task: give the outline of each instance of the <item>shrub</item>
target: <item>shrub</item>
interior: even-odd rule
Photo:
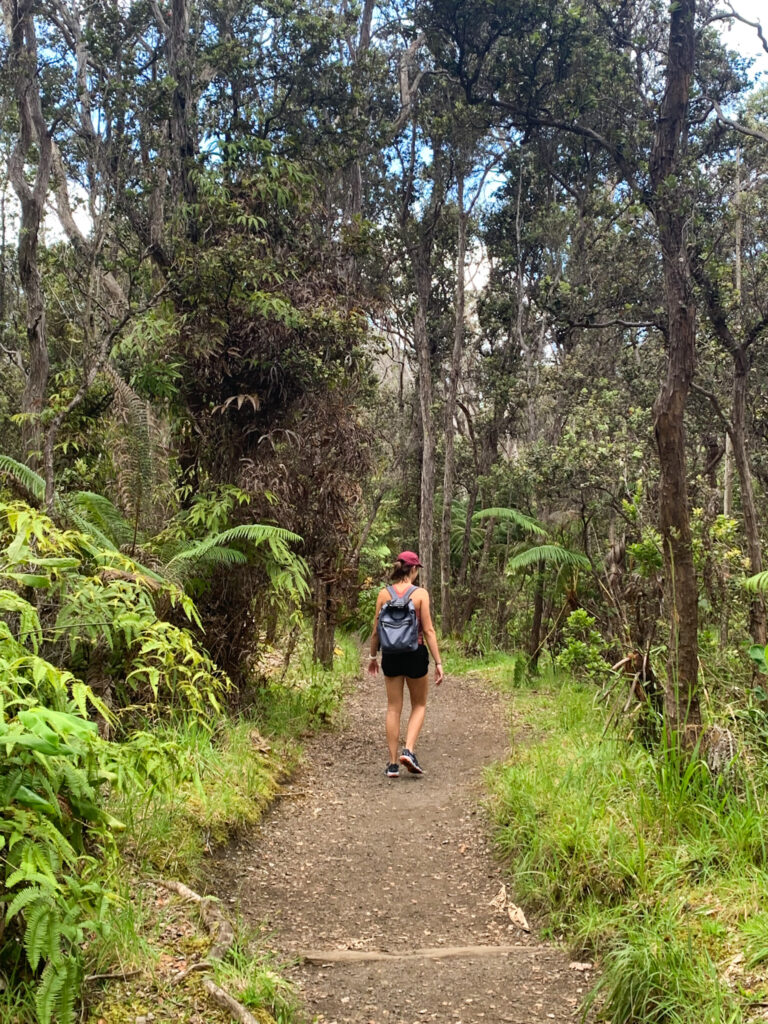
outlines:
[[[568,616],[563,632],[565,645],[563,650],[559,653],[556,660],[558,667],[578,680],[599,683],[608,677],[609,667],[603,655],[606,649],[606,645],[600,633],[595,628],[595,619],[582,609],[577,609]]]

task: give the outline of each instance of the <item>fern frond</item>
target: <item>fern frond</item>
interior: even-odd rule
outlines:
[[[211,566],[223,564],[244,564],[248,562],[247,555],[238,549],[227,547],[215,547],[203,555],[201,561],[207,566]]]
[[[33,906],[27,918],[24,939],[24,946],[29,964],[32,970],[36,970],[43,954],[49,945],[49,929],[56,912],[46,900]]]
[[[7,909],[5,917],[6,922],[10,921],[13,917],[26,907],[40,899],[44,898],[48,895],[44,889],[39,886],[28,886],[16,893]]]
[[[513,523],[527,533],[542,536],[548,536],[546,529],[536,520],[522,513],[517,509],[501,507],[482,509],[472,515],[473,522],[479,521],[483,519],[494,518],[500,521]]]
[[[93,556],[101,550],[118,552],[118,548],[92,521],[70,507],[64,511],[69,522],[78,529],[83,536],[80,540],[80,547],[89,554]],[[98,546],[91,544],[90,540],[96,541]]]
[[[24,488],[36,501],[43,503],[45,495],[45,481],[41,476],[24,464],[6,455],[0,454],[0,472],[5,473]]]
[[[111,501],[102,495],[87,491],[81,491],[71,495],[70,500],[80,511],[84,518],[95,525],[112,540],[114,546],[118,547],[131,541],[133,537],[134,527]]]
[[[746,579],[744,582],[745,589],[754,592],[759,592],[768,591],[768,571],[764,571]]]
[[[58,997],[69,977],[69,971],[66,963],[59,961],[49,960],[43,971],[40,982],[35,994],[35,1001],[37,1017],[39,1024],[48,1024],[52,1021],[54,1009],[58,1001]],[[61,1018],[61,1024],[71,1024],[72,1017],[68,1022],[65,1018]]]
[[[56,1020],[62,1024],[74,1024],[75,1018],[75,1005],[80,990],[82,969],[78,961],[71,957],[64,961],[62,968],[67,972],[56,1002]]]
[[[300,536],[282,528],[261,524],[243,524],[209,536],[178,552],[166,565],[169,569],[177,563],[185,561],[196,561],[213,548],[227,545],[234,540],[242,540],[258,545],[266,543],[271,546],[276,543],[283,547],[282,551],[271,550],[283,558],[288,555],[287,544],[301,542]]]
[[[513,572],[528,568],[541,562],[547,565],[572,567],[576,568],[591,569],[591,564],[588,558],[580,552],[576,552],[558,545],[550,544],[533,547],[521,552],[510,559],[507,564],[507,570]]]
[[[110,364],[103,371],[114,387],[115,410],[122,419],[128,433],[127,443],[121,446],[124,458],[117,460],[116,467],[118,474],[118,489],[126,509],[138,518],[150,508],[155,480],[156,461],[154,455],[156,444],[157,427],[148,403],[141,398]]]

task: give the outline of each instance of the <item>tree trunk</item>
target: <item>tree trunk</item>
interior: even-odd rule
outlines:
[[[732,429],[729,433],[732,442],[734,461],[738,472],[746,540],[751,574],[757,574],[763,570],[759,523],[746,442],[746,404],[749,361],[743,347],[734,352],[734,372],[732,392]],[[763,595],[757,594],[750,599],[750,633],[755,643],[765,645],[767,641],[766,630],[766,611]]]
[[[422,432],[422,455],[419,530],[419,557],[424,566],[420,572],[420,584],[429,590],[432,578],[433,524],[435,484],[435,443],[432,410],[433,391],[431,357],[427,327],[427,312],[431,287],[430,261],[426,260],[416,260],[414,268],[416,280],[417,300],[414,322],[414,343],[417,355],[419,371],[419,402]]]
[[[455,297],[454,342],[449,373],[448,391],[446,397],[444,417],[444,445],[443,504],[441,530],[440,557],[441,585],[441,626],[444,634],[449,633],[452,627],[451,604],[450,544],[451,536],[451,516],[455,471],[454,423],[456,412],[458,388],[465,329],[465,275],[466,233],[467,223],[464,207],[464,177],[460,170],[457,175],[458,204],[458,222]]]
[[[180,198],[188,207],[195,202],[197,194],[193,173],[197,147],[197,136],[196,127],[197,115],[193,83],[192,57],[189,44],[190,38],[190,18],[191,12],[189,0],[171,0],[170,23],[166,26],[167,38],[166,48],[169,74],[174,84],[171,100],[170,123],[172,186],[174,197]],[[196,241],[197,229],[193,218],[190,222],[192,240]]]
[[[492,516],[485,521],[485,530],[483,542],[475,572],[469,574],[469,580],[470,590],[466,600],[462,626],[464,628],[470,620],[478,604],[479,588],[484,579],[490,556],[493,538],[497,520]]]
[[[532,669],[536,669],[540,652],[541,640],[541,630],[543,618],[545,572],[545,565],[541,560],[537,567],[534,600],[533,616],[529,646],[530,665]]]
[[[464,531],[462,542],[462,555],[457,579],[458,585],[462,587],[466,584],[470,554],[472,526],[472,518],[474,514],[479,488],[480,465],[472,416],[468,407],[460,402],[456,402],[464,414],[472,446],[475,471],[473,475],[470,491],[468,497]],[[463,623],[455,622],[453,628],[459,630],[463,627]]]
[[[8,164],[8,174],[21,207],[18,258],[20,280],[26,299],[26,324],[29,358],[21,409],[26,416],[23,425],[23,442],[32,466],[37,468],[42,450],[42,429],[40,417],[44,407],[49,373],[49,355],[47,345],[45,307],[38,258],[39,236],[52,169],[52,142],[43,116],[38,73],[38,51],[34,19],[36,5],[27,0],[17,3],[12,0],[3,0],[3,11],[9,37],[9,65],[19,117],[19,134]],[[26,165],[35,144],[37,161],[34,183],[30,188],[26,174]]]
[[[721,293],[719,280],[707,276],[701,263],[694,265],[697,283],[706,304],[710,324],[720,345],[732,358],[733,366],[731,415],[729,420],[721,409],[716,396],[708,395],[720,419],[726,424],[724,500],[724,514],[732,515],[732,481],[734,464],[738,473],[746,541],[752,575],[761,572],[763,568],[758,517],[748,453],[747,432],[747,406],[748,378],[751,365],[749,349],[759,336],[764,325],[759,322],[747,331],[744,326],[741,305],[742,272],[741,267],[742,228],[740,174],[734,203],[738,211],[735,236],[734,286],[738,301],[733,322],[729,317],[729,306]],[[764,597],[759,593],[750,599],[750,632],[756,644],[766,645],[766,612]],[[721,636],[726,634],[721,627]]]
[[[335,632],[336,604],[333,594],[333,585],[331,580],[322,576],[318,576],[315,581],[315,613],[313,627],[313,659],[327,669],[332,668],[335,643]]]
[[[729,432],[726,435],[724,459],[723,498],[723,514],[728,517],[731,517],[733,513],[733,471],[734,459],[733,446]]]
[[[669,733],[682,733],[686,742],[686,728],[701,725],[697,688],[698,678],[698,594],[692,547],[687,487],[684,414],[695,366],[696,310],[685,228],[686,204],[674,183],[680,174],[695,53],[695,0],[681,0],[671,7],[669,49],[665,92],[650,155],[651,207],[659,232],[664,272],[668,339],[667,372],[654,407],[654,426],[660,461],[659,522],[664,556],[666,597],[670,624],[665,711]]]

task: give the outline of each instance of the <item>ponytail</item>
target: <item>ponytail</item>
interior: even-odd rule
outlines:
[[[394,583],[400,582],[406,578],[414,566],[409,565],[398,559],[394,564],[390,577],[390,581]]]

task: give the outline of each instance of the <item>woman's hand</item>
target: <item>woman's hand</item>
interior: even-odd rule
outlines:
[[[378,661],[376,657],[370,656],[368,663],[367,671],[369,675],[374,676],[378,675]]]
[[[435,667],[435,671],[434,682],[436,686],[440,686],[444,678],[443,668],[441,663],[436,663]]]

